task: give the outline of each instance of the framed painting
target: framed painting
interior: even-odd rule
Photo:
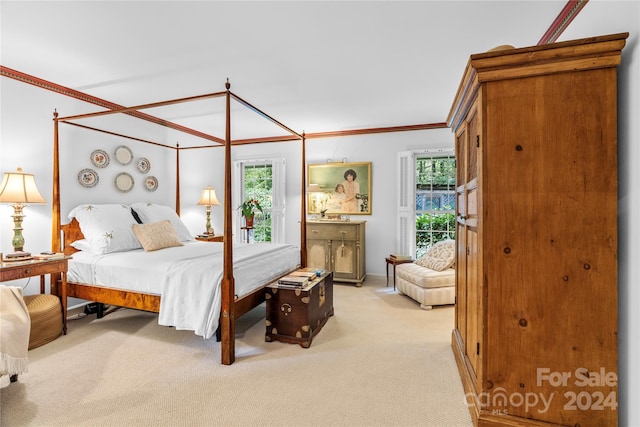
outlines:
[[[372,175],[372,162],[350,163],[341,162],[340,163],[308,164],[308,179],[309,187],[307,193],[307,213],[324,215],[370,215],[372,211],[371,197],[372,191],[371,181]]]

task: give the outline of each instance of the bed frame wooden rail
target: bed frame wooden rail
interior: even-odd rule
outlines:
[[[241,298],[236,298],[233,271],[233,234],[231,198],[232,191],[231,162],[231,145],[265,142],[300,140],[302,144],[302,164],[300,238],[301,265],[306,266],[306,159],[305,136],[292,130],[230,91],[230,84],[228,80],[225,85],[226,91],[123,108],[65,117],[58,117],[58,113],[54,112],[53,198],[52,209],[52,251],[63,251],[70,256],[76,250],[68,244],[84,237],[75,218],[68,225],[61,222],[59,138],[59,124],[64,123],[139,141],[166,147],[176,151],[176,212],[180,214],[180,167],[179,154],[181,149],[208,148],[224,144],[225,151],[224,218],[224,255],[222,286],[222,303],[219,326],[221,346],[221,364],[230,365],[235,361],[235,320],[264,301],[264,290],[260,288]],[[74,123],[75,120],[121,113],[164,126],[211,141],[214,145],[191,147],[175,147]],[[225,138],[223,139],[146,114],[139,110],[223,96],[225,97]],[[67,282],[67,296],[118,306],[154,312],[159,312],[161,296],[93,286],[88,284]],[[289,135],[259,138],[251,141],[232,141],[231,136],[231,98],[287,131]],[[57,295],[62,295],[57,287],[59,277],[51,277],[52,289]],[[66,300],[62,306],[66,308]]]

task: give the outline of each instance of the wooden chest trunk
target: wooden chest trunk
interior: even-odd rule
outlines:
[[[270,342],[274,340],[290,343],[296,343],[306,349],[310,346],[314,336],[320,331],[330,316],[334,315],[333,300],[333,272],[326,272],[319,277],[315,279],[309,284],[297,289],[288,288],[276,283],[266,286],[266,328],[265,341]]]

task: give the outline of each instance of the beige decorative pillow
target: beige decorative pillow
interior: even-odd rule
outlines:
[[[442,271],[453,266],[455,259],[455,250],[456,252],[455,240],[445,240],[435,243],[427,252],[427,253],[415,261],[415,263],[424,267],[437,271]]]
[[[131,226],[134,234],[140,242],[145,251],[153,251],[165,248],[179,246],[183,245],[180,241],[178,236],[173,226],[169,220],[165,220],[146,224],[135,224]]]

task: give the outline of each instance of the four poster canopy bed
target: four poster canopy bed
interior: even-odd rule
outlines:
[[[264,286],[306,264],[305,183],[305,138],[231,92],[227,79],[226,91],[130,107],[107,105],[108,110],[59,118],[54,112],[54,143],[52,227],[52,250],[71,255],[65,290],[58,277],[52,277],[52,291],[61,297],[64,313],[67,305],[66,296],[117,306],[160,313],[158,323],[192,331],[208,339],[215,333],[221,343],[221,364],[230,365],[235,361],[235,320],[264,301]],[[118,204],[102,204],[96,200],[74,207],[66,220],[61,217],[60,153],[59,125],[62,123],[165,147],[176,151],[176,174],[175,209],[150,203]],[[302,141],[300,246],[284,244],[233,244],[232,206],[231,147],[240,144],[296,140]],[[180,219],[180,150],[195,148],[208,148],[224,145],[224,243],[195,242]],[[175,147],[77,123],[77,121],[112,114],[124,114],[211,141],[216,145]],[[144,109],[173,105],[210,98],[225,98],[225,139],[140,112]],[[231,99],[287,131],[287,135],[240,140],[231,140]]]

